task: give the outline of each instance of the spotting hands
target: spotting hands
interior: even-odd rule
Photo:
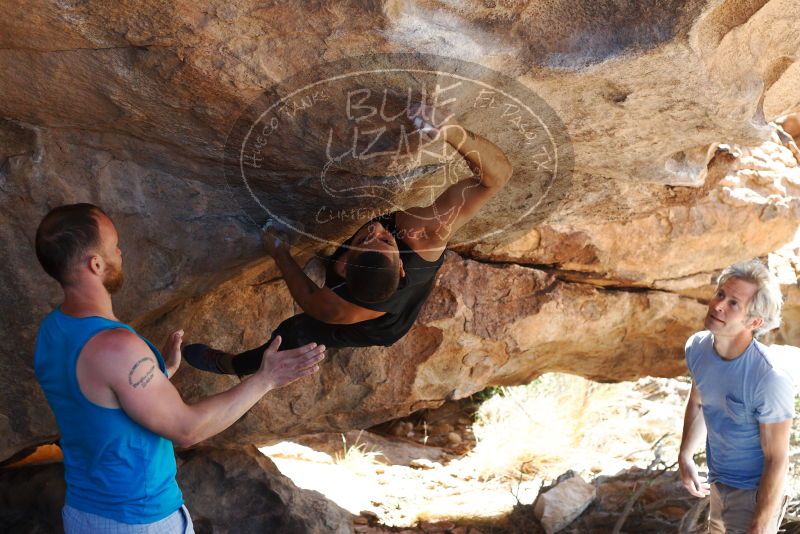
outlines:
[[[451,112],[445,107],[436,107],[422,103],[413,103],[409,108],[407,114],[408,117],[414,125],[415,129],[421,133],[424,137],[431,141],[436,140],[440,135],[444,141],[451,143],[464,138],[465,132],[463,127],[459,125],[455,119],[455,114]]]
[[[181,348],[184,332],[182,329],[172,332],[169,336],[163,347],[161,352],[170,378],[173,376],[180,366],[181,360]]]
[[[264,352],[260,368],[257,373],[267,382],[269,389],[276,389],[287,385],[303,377],[319,371],[319,364],[325,356],[325,346],[311,343],[298,348],[279,351],[281,336],[276,336]]]
[[[708,496],[710,493],[710,486],[706,478],[699,475],[696,464],[692,458],[679,458],[679,474],[684,487],[688,490],[691,495],[701,498]]]

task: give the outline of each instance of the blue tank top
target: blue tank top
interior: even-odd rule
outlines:
[[[88,400],[80,390],[76,375],[77,358],[84,345],[96,334],[107,329],[123,328],[135,333],[129,325],[98,317],[77,318],[69,316],[56,309],[45,318],[37,336],[34,362],[36,375],[54,414],[61,434],[60,444],[63,452],[67,490],[66,503],[73,508],[130,524],[151,523],[164,518],[181,507],[183,500],[175,478],[176,466],[172,442],[135,423],[123,410],[102,407]],[[151,348],[162,371],[166,374],[165,363],[159,351],[147,340],[142,338]]]

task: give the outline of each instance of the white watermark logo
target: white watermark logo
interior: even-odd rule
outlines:
[[[459,125],[497,144],[509,157],[515,170],[509,189],[526,199],[524,205],[504,206],[503,215],[489,230],[474,232],[454,245],[480,241],[516,226],[522,221],[540,222],[555,208],[569,187],[573,153],[562,122],[547,104],[523,84],[479,65],[435,56],[388,54],[349,59],[314,67],[268,90],[241,115],[226,140],[225,177],[244,212],[259,226],[269,219],[308,238],[337,246],[344,230],[351,231],[377,216],[418,206],[434,206],[435,199],[454,184],[475,174],[465,158],[439,135],[437,128],[457,117]],[[449,236],[449,228],[464,207],[455,202],[444,212],[428,209],[419,227]],[[504,202],[502,192],[494,201]]]

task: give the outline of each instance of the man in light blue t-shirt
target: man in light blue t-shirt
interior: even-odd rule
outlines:
[[[784,485],[788,467],[789,437],[794,411],[794,386],[789,375],[774,365],[767,348],[753,337],[779,326],[782,299],[778,283],[761,262],[754,260],[733,265],[720,274],[715,294],[709,303],[704,323],[706,330],[692,335],[685,345],[686,360],[693,382],[685,414],[679,461],[681,480],[690,493],[699,497],[711,496],[709,526],[709,533],[740,534],[776,533],[785,508]],[[708,483],[699,475],[692,456],[700,445],[706,433],[706,453],[709,470]]]

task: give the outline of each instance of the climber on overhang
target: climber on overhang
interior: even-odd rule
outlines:
[[[435,276],[444,260],[443,254],[449,239],[507,184],[512,174],[512,166],[503,151],[490,141],[464,128],[442,109],[420,104],[412,107],[408,114],[421,136],[433,140],[439,137],[458,152],[470,168],[472,175],[451,185],[427,207],[417,207],[380,216],[368,221],[330,257],[323,288],[316,285],[303,271],[293,258],[286,240],[274,230],[265,230],[263,240],[268,254],[273,257],[294,299],[304,312],[282,322],[271,335],[282,339],[281,348],[293,348],[312,341],[330,347],[390,346],[403,337],[412,326],[434,285]],[[183,351],[186,361],[198,369],[221,374],[251,375],[259,366],[267,344],[235,355],[200,344],[187,345]]]

